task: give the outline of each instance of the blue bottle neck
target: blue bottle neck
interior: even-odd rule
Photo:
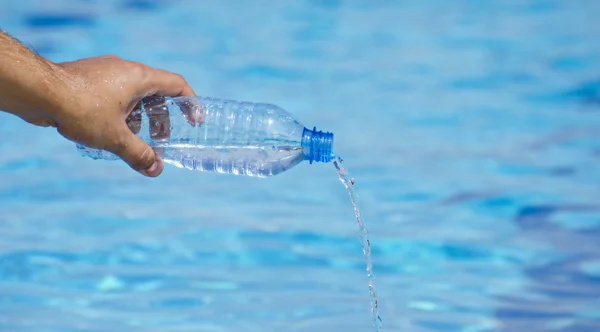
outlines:
[[[319,131],[317,131],[315,126],[312,130],[305,128],[304,127],[301,144],[304,149],[304,160],[308,160],[312,164],[313,161],[320,162],[330,162],[333,156],[332,152],[334,136],[332,133]]]

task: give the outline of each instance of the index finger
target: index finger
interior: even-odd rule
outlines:
[[[184,78],[181,75],[169,72],[164,70],[148,67],[146,74],[145,95],[156,95],[176,97],[179,96],[187,96],[192,97],[196,96],[194,91]]]
[[[172,73],[164,70],[148,67],[147,85],[146,89],[153,95],[180,97],[195,97],[196,95],[191,87],[181,75]],[[199,126],[203,121],[203,114],[202,109],[198,103],[195,103],[193,98],[186,98],[178,105],[182,113],[188,123],[193,126]]]

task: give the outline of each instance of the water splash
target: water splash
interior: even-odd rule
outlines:
[[[359,229],[359,233],[362,245],[364,257],[366,262],[366,269],[368,280],[368,285],[370,294],[372,318],[373,325],[377,331],[382,331],[382,321],[379,312],[378,300],[373,281],[374,278],[372,270],[372,265],[370,243],[368,230],[363,224],[358,202],[358,195],[355,189],[355,181],[348,172],[342,165],[344,159],[338,158],[334,159],[333,163],[338,173],[339,178],[346,188],[350,196]]]

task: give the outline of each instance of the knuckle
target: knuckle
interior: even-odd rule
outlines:
[[[140,170],[149,168],[153,163],[155,158],[153,150],[149,147],[147,146],[142,152],[139,156],[136,156],[133,161],[132,159],[131,166],[135,169]]]
[[[122,154],[126,152],[128,147],[128,142],[125,136],[126,135],[120,135],[114,134],[116,135],[111,135],[107,142],[107,144],[110,148],[111,152],[118,154]]]
[[[138,75],[141,76],[145,74],[146,70],[146,66],[140,63],[136,62],[130,62],[129,65],[129,67],[131,71],[134,75]]]
[[[106,54],[108,55],[99,56],[98,59],[107,60],[116,60],[120,59],[120,57],[116,55],[112,54]]]
[[[113,136],[109,144],[111,148],[109,150],[120,157],[132,168],[136,170],[144,170],[151,166],[154,161],[154,151],[147,145],[142,149],[137,146],[134,146],[133,142],[129,139],[131,136],[124,133],[113,135]]]

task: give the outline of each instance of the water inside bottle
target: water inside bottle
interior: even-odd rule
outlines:
[[[347,190],[349,194],[359,229],[359,233],[362,245],[364,257],[366,262],[366,269],[368,280],[368,285],[370,294],[372,318],[372,322],[376,331],[381,331],[382,327],[382,321],[379,314],[378,299],[374,286],[369,235],[367,228],[364,226],[360,212],[359,205],[359,198],[355,188],[355,181],[344,167],[342,166],[343,160],[339,157],[333,160],[333,163],[338,173],[339,178]]]
[[[202,142],[206,144],[181,140],[172,140],[163,142],[154,142],[150,145],[158,152],[165,163],[190,170],[207,171],[229,174],[262,177],[274,176],[291,168],[303,161],[304,153],[303,148],[299,146],[286,146],[286,142],[275,142],[271,145],[224,145],[220,143]]]

